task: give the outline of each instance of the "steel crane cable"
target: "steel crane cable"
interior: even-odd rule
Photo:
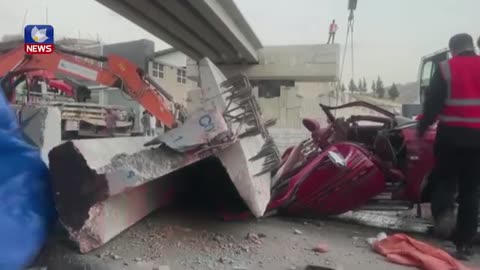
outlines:
[[[341,70],[339,80],[337,81],[336,92],[336,106],[338,106],[339,100],[339,92],[343,78],[345,63],[349,39],[351,42],[351,59],[352,77],[353,80],[354,76],[354,71],[355,73],[354,64],[354,41],[353,36],[355,19],[354,14],[354,10],[350,10],[350,13],[347,22],[347,32],[343,55],[342,58]],[[336,109],[335,111],[335,117],[336,115]]]

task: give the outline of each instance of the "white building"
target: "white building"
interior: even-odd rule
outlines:
[[[271,78],[267,80],[263,80],[251,81],[254,88],[254,92],[258,99],[264,115],[267,119],[273,118],[277,119],[277,123],[276,127],[283,128],[301,128],[301,117],[307,117],[316,118],[321,117],[320,107],[318,105],[320,102],[328,104],[334,102],[331,93],[332,88],[329,83],[317,82],[305,82],[281,81]],[[185,104],[187,97],[187,92],[198,87],[195,81],[182,77],[186,75],[191,78],[198,78],[198,74],[186,74],[184,67],[192,60],[178,50],[172,48],[163,51],[157,52],[151,60],[149,64],[149,74],[153,78],[169,92],[174,96],[177,101]],[[232,75],[228,67],[224,70],[220,67],[228,75]],[[188,73],[192,70],[188,69]]]
[[[148,61],[148,72],[149,76],[165,90],[173,96],[174,100],[178,103],[185,105],[187,104],[187,92],[198,87],[196,82],[187,78],[186,70],[187,56],[180,52],[172,48],[157,52],[150,57]]]

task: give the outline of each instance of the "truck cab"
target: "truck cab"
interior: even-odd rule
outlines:
[[[422,105],[424,101],[424,95],[426,91],[429,87],[434,72],[441,62],[450,58],[451,55],[448,49],[443,49],[432,54],[422,57],[420,62],[418,76],[418,88],[419,86],[417,101],[413,104],[402,104],[402,116],[410,118],[416,118],[420,114],[422,109]]]
[[[409,109],[405,110],[402,110],[403,115],[407,116],[409,113],[411,117],[411,111],[420,111],[424,100],[424,96],[426,91],[429,87],[434,72],[440,63],[453,57],[448,49],[443,49],[432,54],[422,57],[421,61],[418,75],[419,89],[418,104],[407,104],[403,107]],[[410,110],[411,107],[414,110]],[[477,49],[477,53],[479,52]]]
[[[426,56],[422,58],[420,66],[418,79],[419,83],[419,101],[420,105],[423,104],[425,91],[429,88],[432,77],[434,72],[442,61],[450,59],[451,55],[448,49],[443,49],[445,50],[438,51],[430,55]]]

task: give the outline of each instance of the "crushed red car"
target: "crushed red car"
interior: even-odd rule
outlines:
[[[311,133],[311,137],[298,145],[287,149],[283,155],[282,165],[273,178],[272,197],[267,211],[275,211],[283,215],[298,216],[316,216],[337,215],[352,210],[405,210],[413,208],[415,204],[428,201],[428,176],[434,162],[432,149],[436,130],[432,127],[426,134],[427,147],[420,157],[413,151],[416,128],[416,121],[399,116],[362,100],[336,107],[320,105],[328,120],[328,126],[323,128],[316,120],[304,119],[303,124]],[[367,109],[375,113],[366,115],[352,115],[347,118],[335,116],[337,111],[346,109]]]

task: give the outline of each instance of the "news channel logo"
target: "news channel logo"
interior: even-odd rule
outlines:
[[[54,30],[53,26],[49,25],[27,25],[24,29],[24,48],[26,54],[49,54],[53,53],[54,49]]]

